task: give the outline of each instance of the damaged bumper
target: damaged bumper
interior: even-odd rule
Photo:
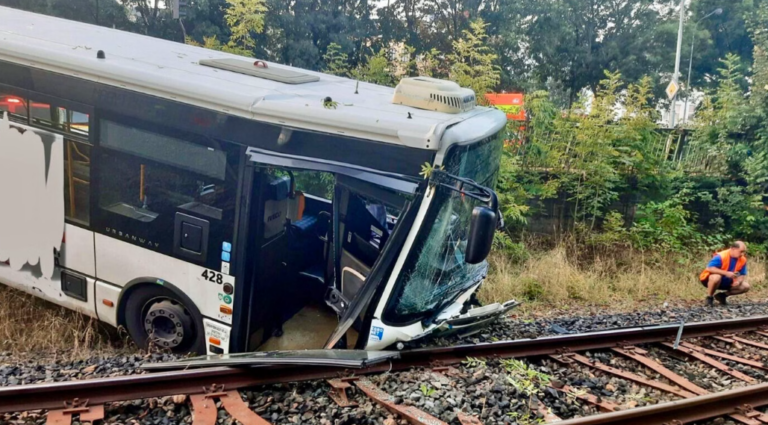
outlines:
[[[438,325],[432,332],[434,334],[446,335],[457,334],[464,336],[470,335],[480,331],[489,324],[504,315],[513,308],[521,304],[513,299],[502,304],[496,303],[472,309],[465,313],[448,319]]]
[[[453,335],[468,336],[480,331],[496,320],[502,317],[512,309],[521,304],[513,299],[502,304],[496,303],[472,309],[463,314],[460,312],[462,303],[456,303],[445,311],[435,322],[426,328],[420,323],[416,323],[403,327],[394,327],[386,325],[377,319],[373,319],[373,325],[366,349],[373,350],[380,350],[398,343],[398,348],[404,347],[399,344],[421,339],[428,336],[444,336]]]

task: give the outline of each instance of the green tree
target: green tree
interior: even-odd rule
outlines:
[[[463,31],[463,37],[453,42],[453,52],[447,58],[450,64],[450,78],[461,86],[472,88],[481,102],[484,98],[484,94],[492,91],[498,84],[500,80],[500,70],[496,64],[497,56],[486,43],[487,36],[486,31],[487,24],[481,19],[477,19],[470,24],[471,29]]]
[[[367,0],[297,0],[293,1],[277,0],[266,0],[268,10],[265,15],[265,31],[257,36],[257,56],[277,62],[306,69],[319,70],[324,67],[323,57],[332,42],[340,46],[340,52],[347,54],[352,69],[364,60],[363,46],[380,47],[375,23],[371,16],[373,8]]]
[[[350,71],[349,68],[348,58],[347,54],[341,51],[341,46],[335,43],[331,43],[323,57],[325,64],[323,72],[334,75],[341,76],[348,76]]]
[[[692,76],[693,86],[700,86],[706,83],[707,77],[718,74],[719,59],[723,58],[729,53],[737,55],[740,59],[740,65],[742,69],[748,69],[752,60],[753,45],[748,30],[747,22],[764,0],[736,0],[724,2],[717,0],[697,0],[691,2],[689,16],[685,30],[683,57],[687,58],[690,53],[691,32],[695,32],[694,61]],[[718,8],[722,8],[723,12],[719,15],[713,15],[701,21],[696,25],[696,21]],[[675,26],[674,35],[678,32]]]
[[[231,34],[228,44],[229,48],[236,48],[246,51],[252,50],[256,45],[251,33],[262,33],[264,29],[264,14],[267,10],[265,5],[264,0],[226,0],[228,6],[225,13],[225,20],[231,32]]]
[[[442,53],[435,49],[432,49],[417,56],[416,61],[417,71],[418,75],[426,76],[436,78],[441,77],[444,73],[440,67]]]
[[[123,29],[127,29],[131,25],[124,7],[119,2],[108,0],[0,0],[0,5],[17,8],[34,12],[48,14],[62,18]]]
[[[367,58],[366,62],[351,72],[353,78],[370,83],[388,86],[394,85],[394,78],[391,72],[390,63],[386,50],[382,48],[374,55]]]

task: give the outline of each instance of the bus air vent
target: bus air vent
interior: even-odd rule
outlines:
[[[231,58],[233,59],[212,59],[200,60],[199,64],[205,66],[229,71],[288,84],[300,84],[319,81],[319,77],[289,69],[273,67],[266,62],[259,60],[253,61]]]
[[[400,104],[417,108],[447,113],[461,113],[473,109],[476,105],[476,95],[471,89],[462,88],[454,82],[426,77],[403,78],[396,88],[392,103]]]

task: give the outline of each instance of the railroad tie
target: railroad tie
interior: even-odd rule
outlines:
[[[604,412],[616,412],[620,407],[616,404],[584,391],[578,391],[566,385],[560,385],[559,383],[551,382],[548,386],[556,390],[575,397],[589,404],[591,404],[597,407]]]
[[[692,382],[674,372],[652,359],[646,356],[647,351],[634,347],[625,347],[623,348],[613,348],[612,350],[640,363],[663,376],[686,390],[698,395],[704,395],[710,393],[706,390],[698,386]]]
[[[738,356],[706,348],[696,344],[683,341],[680,345],[710,356],[726,359],[752,367],[766,371],[768,371],[768,366],[764,363],[758,361],[746,359]]]
[[[755,341],[754,341],[733,335],[726,335],[722,336],[713,336],[714,339],[731,344],[735,344],[739,343],[761,349],[768,350],[768,345]]]
[[[355,385],[363,391],[366,395],[391,412],[400,415],[413,425],[449,425],[437,418],[413,406],[409,406],[400,404],[395,404],[393,397],[377,387],[371,382],[366,380],[355,381]]]
[[[687,398],[694,397],[696,394],[668,384],[655,380],[643,377],[634,373],[606,365],[593,359],[588,358],[580,354],[574,353],[569,353],[560,357],[556,356],[549,356],[562,363],[564,359],[570,359],[588,367],[608,373],[623,379],[631,381],[669,393],[676,395],[682,398]]]
[[[738,379],[751,384],[756,383],[756,379],[736,370],[717,360],[707,355],[683,345],[678,346],[675,350],[673,343],[661,343],[665,348],[678,351],[683,353],[715,368]]]
[[[706,395],[711,393],[700,387],[683,377],[668,369],[654,360],[644,355],[647,351],[632,346],[621,348],[613,348],[612,350],[625,356],[635,360],[665,377],[676,384],[699,395]],[[755,425],[768,424],[768,416],[751,408],[747,409],[743,407],[734,410],[734,413],[727,415],[732,419],[746,425]],[[679,349],[686,347],[677,347]],[[767,420],[764,423],[763,419]]]

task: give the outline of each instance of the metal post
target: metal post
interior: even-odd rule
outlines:
[[[678,32],[677,49],[676,53],[675,68],[673,80],[679,88],[678,77],[680,65],[684,21],[685,9],[685,0],[681,0],[680,3],[679,31]],[[670,127],[675,128],[675,110],[677,95],[676,93],[672,100],[670,111]]]
[[[684,110],[683,119],[687,124],[688,120],[687,114],[689,98],[690,98],[692,93],[691,88],[691,82],[692,62],[696,28],[694,27],[692,30],[692,36],[690,56],[689,63],[689,67],[687,79],[686,90],[687,94],[686,96]]]

